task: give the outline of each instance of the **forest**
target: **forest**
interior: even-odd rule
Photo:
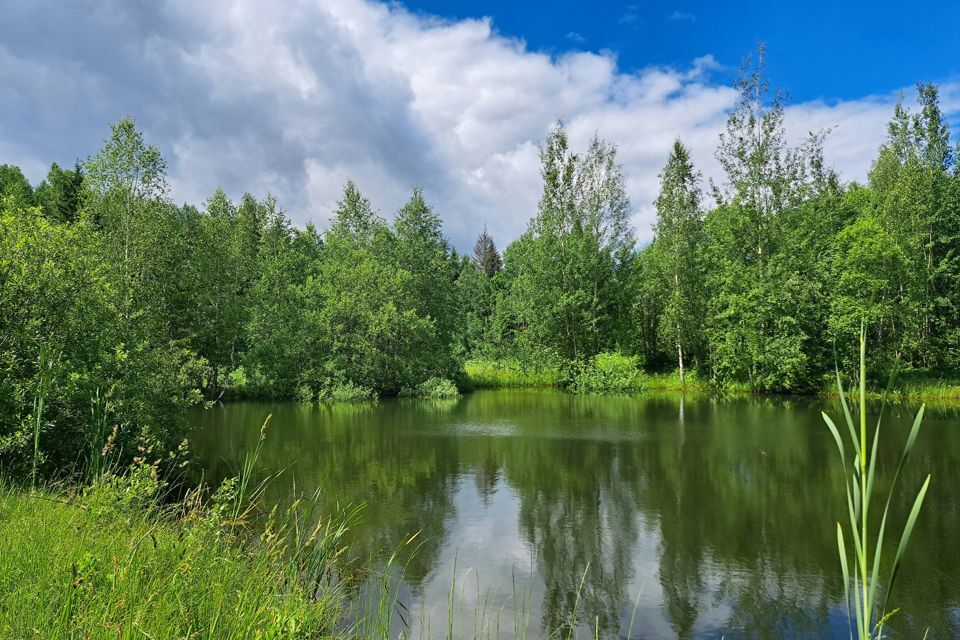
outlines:
[[[638,390],[653,372],[678,376],[679,383],[769,393],[815,393],[826,389],[836,367],[852,371],[862,322],[870,338],[870,379],[880,381],[896,366],[907,379],[952,380],[960,369],[960,169],[935,84],[919,84],[916,107],[898,102],[865,184],[843,182],[823,158],[824,130],[791,146],[784,128],[785,98],[755,65],[745,67],[735,85],[740,94],[715,151],[726,178],[705,183],[683,141],[677,139],[661,171],[654,240],[638,246],[616,145],[597,136],[583,149],[572,149],[562,122],[553,127],[540,149],[543,193],[524,233],[500,251],[484,229],[471,256],[458,253],[444,235],[441,218],[418,187],[389,220],[349,181],[327,228],[293,226],[275,197],[245,194],[236,202],[219,188],[202,205],[176,204],[170,197],[165,161],[128,117],[114,124],[102,149],[70,170],[53,163],[46,178],[34,187],[14,164],[0,165],[0,460],[10,474],[62,474],[111,452],[124,461],[148,451],[174,451],[186,431],[184,408],[227,396],[336,402],[394,396],[454,395],[472,386],[464,363],[496,363],[511,371],[546,372],[573,392]]]

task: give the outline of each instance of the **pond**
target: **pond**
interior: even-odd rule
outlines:
[[[457,401],[388,400],[375,405],[324,405],[235,402],[193,414],[193,446],[213,482],[237,471],[246,450],[254,448],[265,415],[274,415],[260,461],[264,472],[284,471],[266,493],[266,502],[287,502],[292,492],[320,491],[323,510],[364,501],[363,521],[350,532],[350,551],[359,558],[384,557],[419,530],[416,552],[406,559],[392,635],[446,637],[449,623],[460,637],[565,637],[575,611],[578,636],[660,638],[848,638],[834,523],[846,520],[841,471],[835,444],[818,414],[825,409],[840,423],[840,404],[818,398],[579,397],[552,390],[492,390],[474,392]],[[928,472],[933,480],[893,596],[900,609],[887,630],[900,638],[960,638],[960,409],[929,407],[922,431],[894,502],[889,559],[915,495]],[[884,498],[916,406],[895,406],[886,411],[877,493]]]

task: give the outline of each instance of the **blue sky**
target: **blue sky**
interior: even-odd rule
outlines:
[[[943,108],[957,135],[960,125],[960,2],[741,2],[735,11],[716,4],[427,0],[229,0],[128,2],[124,0],[27,0],[6,3],[0,23],[0,163],[18,163],[33,182],[41,181],[53,160],[67,166],[96,152],[118,118],[133,116],[149,142],[159,147],[167,161],[172,200],[202,204],[220,185],[230,196],[274,194],[296,224],[326,224],[347,180],[352,178],[386,218],[392,216],[418,184],[443,220],[447,234],[458,248],[468,250],[485,225],[501,246],[524,231],[541,192],[537,147],[558,118],[566,123],[574,149],[582,148],[595,133],[618,146],[637,237],[642,242],[651,238],[659,172],[676,137],[686,142],[704,179],[725,180],[713,151],[736,96],[730,85],[741,59],[762,40],[768,44],[768,76],[793,96],[785,115],[787,136],[794,145],[811,131],[832,130],[825,143],[825,158],[844,180],[864,180],[881,143],[899,91],[911,107],[918,79],[940,83]]]
[[[761,40],[768,45],[770,76],[797,100],[858,98],[866,95],[887,93],[920,81],[945,81],[960,74],[960,4],[957,0],[793,1],[690,2],[574,2],[567,0],[537,0],[521,2],[506,0],[411,0],[405,4],[415,10],[456,19],[489,16],[502,34],[524,39],[532,49],[557,52],[573,49],[614,50],[622,70],[632,71],[651,65],[680,65],[699,56],[711,54],[721,63],[733,68]]]

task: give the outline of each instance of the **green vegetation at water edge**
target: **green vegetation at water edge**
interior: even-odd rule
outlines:
[[[517,361],[486,359],[470,359],[465,362],[465,373],[471,385],[477,388],[536,387],[560,386],[563,374],[556,368],[547,368],[543,369],[526,366],[522,363]]]
[[[127,476],[106,476],[86,489],[24,491],[0,486],[0,638],[196,638],[225,639],[318,637],[332,633],[341,614],[342,593],[329,583],[339,548],[337,524],[301,523],[307,530],[269,529],[260,537],[246,542],[234,533],[237,523],[230,520],[227,501],[204,507],[194,505],[158,506],[156,470],[144,465]]]

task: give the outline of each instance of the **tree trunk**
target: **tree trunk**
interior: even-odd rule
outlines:
[[[685,377],[684,368],[683,353],[680,341],[678,340],[677,344],[678,360],[680,378],[681,386],[685,386]]]

